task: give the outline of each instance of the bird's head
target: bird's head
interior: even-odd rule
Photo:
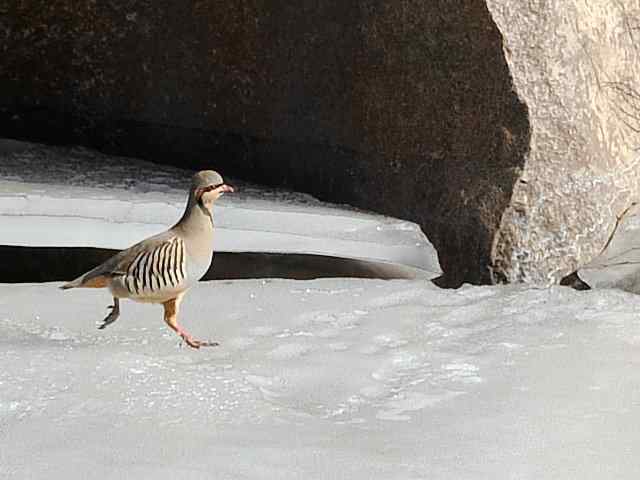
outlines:
[[[210,207],[213,203],[215,201],[225,193],[230,192],[234,192],[234,188],[227,184],[225,184],[220,174],[212,170],[205,170],[199,172],[194,175],[192,181],[191,192],[196,202],[208,207]]]

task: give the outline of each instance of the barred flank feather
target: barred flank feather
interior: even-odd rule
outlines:
[[[180,237],[175,237],[157,246],[153,250],[141,251],[130,264],[125,273],[123,283],[131,295],[136,296],[155,293],[167,288],[175,288],[182,284],[186,277],[184,241]]]

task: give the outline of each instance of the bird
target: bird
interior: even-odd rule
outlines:
[[[148,238],[116,254],[98,266],[60,287],[64,290],[76,288],[109,288],[114,302],[108,307],[111,311],[97,328],[103,329],[115,322],[120,314],[120,299],[130,299],[138,302],[162,304],[164,308],[164,322],[192,348],[218,346],[218,342],[196,340],[178,324],[178,316],[180,305],[185,294],[207,271],[213,258],[213,205],[223,194],[234,192],[234,187],[224,182],[220,174],[212,170],[202,170],[193,176],[186,207],[180,220],[168,230]]]

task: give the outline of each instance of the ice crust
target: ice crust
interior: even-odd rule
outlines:
[[[182,213],[192,172],[133,159],[108,156],[83,148],[63,148],[5,140],[0,141],[0,212],[1,244],[28,246],[78,246],[122,249],[146,237],[164,230],[176,222]],[[317,254],[400,264],[421,269],[435,276],[440,272],[436,252],[417,225],[411,222],[360,211],[348,206],[323,203],[306,194],[260,187],[228,179],[237,187],[237,193],[226,195],[217,204],[213,213],[217,229],[215,249],[219,251]]]

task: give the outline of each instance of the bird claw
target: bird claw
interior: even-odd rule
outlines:
[[[201,347],[213,347],[221,345],[217,342],[207,341],[202,341],[191,338],[193,337],[186,336],[182,336],[183,341],[189,346],[192,348],[197,349]]]
[[[97,328],[101,330],[105,328],[109,325],[115,321],[115,319],[111,319],[108,317],[103,320],[103,322]]]
[[[115,310],[114,311],[114,306],[110,306],[111,312],[108,316],[104,318],[102,322],[97,328],[101,330],[105,328],[112,323],[116,321],[119,316],[119,311]]]

